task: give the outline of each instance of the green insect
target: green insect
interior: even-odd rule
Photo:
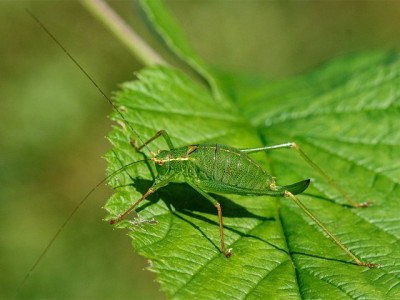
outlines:
[[[150,152],[154,156],[150,159],[155,163],[158,174],[153,184],[144,195],[125,212],[116,219],[110,221],[111,225],[122,221],[134,208],[151,194],[172,182],[185,182],[213,204],[217,208],[221,241],[221,251],[228,259],[231,255],[231,251],[227,250],[224,242],[222,210],[220,203],[208,193],[235,194],[239,195],[258,196],[264,195],[278,197],[288,197],[294,200],[298,206],[316,222],[358,265],[373,268],[374,264],[362,262],[345,247],[294,195],[302,193],[308,187],[310,180],[305,180],[286,186],[276,186],[274,177],[269,174],[252,158],[247,154],[282,148],[293,148],[299,153],[301,157],[322,175],[331,184],[342,193],[351,204],[356,208],[369,206],[368,202],[357,204],[324,172],[294,143],[288,143],[258,148],[238,149],[231,146],[215,143],[201,144],[175,148],[169,136],[165,130],[161,130],[138,148],[133,139],[131,143],[137,152],[159,137],[163,136],[170,150],[159,150],[158,153]],[[119,115],[123,116],[118,110]]]
[[[209,193],[235,194],[240,195],[257,196],[266,195],[276,197],[288,197],[294,200],[298,206],[326,232],[352,259],[357,265],[372,268],[377,265],[363,262],[350,252],[298,199],[295,195],[301,193],[308,187],[310,180],[305,180],[286,186],[276,186],[274,177],[269,174],[252,158],[247,154],[282,148],[294,148],[302,158],[316,170],[349,201],[352,206],[356,208],[369,206],[368,202],[357,204],[294,143],[288,143],[258,148],[240,149],[218,143],[191,145],[176,149],[166,131],[161,130],[147,141],[143,142],[138,134],[128,123],[120,111],[105,94],[88,74],[61,44],[34,15],[29,12],[32,17],[77,66],[114,108],[141,142],[142,146],[136,147],[135,140],[131,142],[136,151],[140,151],[150,143],[160,136],[164,138],[170,150],[160,150],[157,154],[150,152],[153,157],[149,159],[155,163],[158,174],[153,184],[143,196],[137,201],[124,213],[116,219],[109,221],[113,224],[122,221],[141,202],[157,190],[171,182],[184,182],[188,184],[217,207],[221,240],[221,251],[228,259],[231,255],[231,251],[227,250],[224,242],[222,212],[221,205]],[[96,188],[109,179],[132,165],[146,160],[131,163],[114,172],[104,179],[85,196],[60,227],[26,275],[20,286],[21,288],[74,214]]]

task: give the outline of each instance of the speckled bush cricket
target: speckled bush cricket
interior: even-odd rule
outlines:
[[[146,142],[137,148],[135,141],[131,143],[134,148],[138,152],[157,138],[162,136],[170,150],[159,150],[157,154],[152,152],[151,161],[155,163],[158,175],[153,184],[144,195],[125,212],[116,219],[110,221],[111,225],[121,221],[142,201],[151,194],[171,182],[185,182],[213,204],[217,208],[221,241],[221,251],[228,259],[232,254],[225,246],[223,232],[222,210],[220,204],[208,193],[235,194],[239,195],[256,196],[266,195],[276,197],[289,197],[333,239],[354,261],[357,265],[372,268],[374,264],[362,262],[355,256],[318,220],[300,201],[295,195],[301,193],[308,187],[310,180],[305,180],[286,186],[276,186],[274,177],[269,174],[254,160],[248,154],[264,151],[285,148],[293,148],[302,158],[322,175],[332,185],[356,208],[368,206],[368,203],[357,204],[320,168],[303,152],[297,144],[291,142],[283,144],[256,148],[238,149],[231,146],[210,143],[206,144],[190,145],[176,149],[166,131],[161,130]],[[123,114],[119,112],[124,120]]]
[[[355,207],[368,206],[367,202],[359,205],[352,201],[340,187],[303,153],[295,143],[287,143],[273,146],[249,149],[237,149],[233,147],[217,144],[207,144],[191,145],[175,149],[166,131],[160,131],[155,136],[140,146],[135,148],[138,152],[159,136],[163,136],[169,146],[169,150],[164,150],[154,155],[150,160],[154,162],[158,171],[158,176],[152,187],[128,210],[111,223],[115,223],[125,218],[142,200],[155,191],[171,182],[186,182],[217,207],[221,239],[221,251],[227,258],[232,254],[226,250],[223,237],[222,209],[219,204],[208,192],[225,193],[230,193],[242,195],[264,195],[289,197],[319,225],[358,265],[372,268],[373,264],[362,262],[356,257],[337,239],[308,211],[295,195],[304,191],[309,183],[309,179],[287,186],[276,186],[274,178],[261,168],[248,154],[256,152],[281,148],[294,148],[306,162],[319,172]],[[94,82],[91,78],[58,42],[57,42],[106,98],[118,113],[124,118],[122,113],[118,109]],[[252,181],[246,176],[254,172],[256,180]],[[109,176],[113,176],[130,165],[128,165]],[[232,173],[226,176],[226,169],[232,169]],[[136,131],[127,124],[132,131],[140,138]],[[232,176],[237,172],[241,176]],[[237,178],[241,178],[239,182],[234,182]],[[200,162],[203,166],[195,165]],[[86,196],[82,201],[87,200]]]

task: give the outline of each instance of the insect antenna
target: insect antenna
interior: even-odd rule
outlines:
[[[55,241],[60,234],[68,223],[78,210],[85,202],[94,191],[96,190],[105,182],[122,171],[136,163],[148,161],[148,159],[144,159],[130,163],[124,166],[107,176],[102,180],[87,193],[69,215],[49,242],[38,258],[25,276],[18,288],[17,291],[20,290],[44,257]],[[131,131],[136,135],[143,144],[145,144],[142,139],[138,133],[130,124],[115,104],[111,100],[94,80],[90,75],[78,62],[69,52],[58,40],[47,28],[31,11],[27,9],[26,11],[47,34],[62,50],[81,71],[91,82],[100,93],[110,104],[126,123]],[[145,145],[144,145],[149,152],[151,150]]]
[[[91,82],[99,92],[110,104],[121,117],[132,131],[138,137],[142,144],[146,144],[144,142],[138,133],[130,124],[126,119],[122,113],[118,108],[111,100],[94,80],[92,77],[80,64],[69,52],[58,40],[47,28],[29,9],[26,9],[27,12],[38,24],[47,34],[62,50],[70,59],[81,71]],[[149,152],[151,152],[147,145],[145,146]]]
[[[78,210],[85,202],[93,192],[97,190],[101,185],[109,179],[113,177],[123,171],[127,168],[137,163],[144,162],[150,159],[145,159],[130,163],[120,168],[104,178],[87,193],[71,212],[70,214],[63,223],[44,249],[38,258],[25,276],[20,285],[19,286],[18,291],[21,289],[27,280],[36,268],[53,244],[70,220],[75,214]]]

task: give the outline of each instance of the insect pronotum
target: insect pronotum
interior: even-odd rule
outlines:
[[[218,214],[221,243],[221,251],[228,259],[232,253],[225,245],[223,231],[223,211],[221,205],[208,193],[234,194],[252,196],[268,195],[274,197],[286,197],[291,199],[319,226],[331,237],[334,241],[357,265],[372,268],[377,264],[364,262],[351,253],[304,205],[295,195],[305,191],[310,183],[309,179],[285,186],[276,186],[274,177],[269,174],[253,159],[248,155],[253,153],[284,148],[292,148],[331,185],[341,193],[353,207],[358,208],[370,206],[368,202],[358,204],[348,196],[344,190],[302,151],[298,145],[292,142],[256,148],[240,149],[231,146],[215,143],[188,145],[183,147],[175,148],[166,130],[161,130],[148,140],[144,142],[138,133],[126,120],[123,114],[105,94],[92,78],[71,55],[64,47],[35,16],[30,13],[35,20],[58,45],[91,82],[113,107],[126,123],[128,127],[139,139],[142,144],[137,146],[135,140],[131,141],[133,148],[138,152],[159,137],[163,137],[168,146],[168,150],[159,150],[157,154],[150,151],[152,156],[149,160],[154,162],[158,174],[149,190],[124,213],[109,223],[113,224],[118,223],[127,217],[131,211],[152,193],[172,182],[185,182],[215,206]],[[63,224],[27,274],[21,285],[26,281],[57,237],[76,211],[95,189],[107,180],[134,164],[146,161],[142,160],[133,162],[112,173],[104,179],[85,196]]]

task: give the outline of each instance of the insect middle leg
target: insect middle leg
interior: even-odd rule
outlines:
[[[371,204],[369,202],[357,203],[327,174],[315,163],[303,152],[297,144],[293,142],[281,144],[275,145],[256,148],[242,149],[240,151],[248,154],[262,151],[278,149],[283,148],[291,148],[295,149],[298,154],[313,168],[323,177],[325,178],[327,182],[331,185],[344,196],[351,205],[356,208],[367,207]]]
[[[220,231],[221,243],[221,252],[228,258],[230,257],[232,253],[231,254],[230,249],[226,250],[224,239],[223,228],[222,212],[221,208],[220,203],[211,196],[196,185],[195,184],[191,182],[186,182],[203,196],[216,206],[218,212],[219,222]]]
[[[131,141],[131,144],[135,149],[139,153],[141,149],[145,147],[153,141],[159,137],[162,136],[165,140],[170,150],[174,149],[174,147],[171,140],[169,136],[165,130],[159,130],[155,135],[138,147],[136,146],[136,142],[133,138]]]

